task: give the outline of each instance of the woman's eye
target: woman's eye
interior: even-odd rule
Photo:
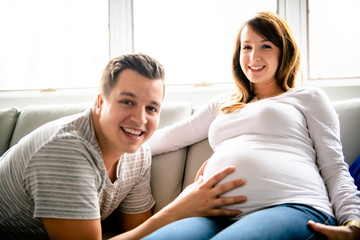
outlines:
[[[263,48],[268,49],[269,48],[273,48],[269,45],[264,45]]]
[[[248,50],[252,48],[249,46],[245,46],[241,49],[246,50]]]

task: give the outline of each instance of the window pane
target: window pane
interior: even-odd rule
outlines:
[[[244,0],[151,0],[134,0],[134,51],[146,53],[154,57],[164,65],[166,73],[166,80],[167,84],[183,84],[207,82],[207,83],[228,82],[232,82],[231,65],[232,56],[236,35],[241,24],[257,12],[266,10],[276,12],[277,6],[277,0],[256,0],[252,1]]]
[[[1,90],[63,88],[92,87],[97,86],[103,69],[108,60],[109,50],[108,15],[108,1],[86,0],[8,0],[0,2],[0,72]]]
[[[309,75],[310,79],[334,78],[343,78],[360,77],[360,51],[357,47],[360,36],[360,30],[359,26],[360,18],[360,1],[356,0],[344,0],[340,1],[330,0],[309,0]]]

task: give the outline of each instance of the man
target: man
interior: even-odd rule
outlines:
[[[219,199],[219,195],[243,184],[243,181],[235,181],[215,187],[218,182],[235,169],[229,168],[220,172],[207,182],[198,181],[191,186],[173,202],[152,217],[151,209],[155,203],[151,194],[150,183],[151,152],[146,142],[154,132],[158,125],[160,110],[164,94],[164,69],[158,62],[145,54],[133,54],[118,57],[109,62],[103,73],[100,85],[100,93],[93,108],[72,116],[67,117],[48,123],[26,136],[0,159],[0,236],[4,239],[101,239],[101,220],[107,218],[114,210],[121,220],[120,227],[125,233],[117,237],[138,239],[171,222],[185,217],[215,215],[234,215],[240,213],[217,208],[226,204],[245,201],[242,197]]]

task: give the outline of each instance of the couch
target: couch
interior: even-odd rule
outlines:
[[[212,152],[207,140],[203,140],[190,146],[171,152],[159,155],[153,157],[151,186],[156,203],[154,210],[156,212],[173,200],[186,186],[192,183],[197,171],[205,160],[211,156]],[[68,115],[82,111],[89,106],[81,105],[43,105],[39,106],[29,106],[22,109],[18,108],[0,109],[0,156],[9,148],[15,144],[24,136],[39,126],[49,121]],[[360,154],[360,98],[355,98],[334,102],[333,104],[339,116],[342,142],[346,162],[350,165]],[[159,128],[161,128],[191,115],[195,111],[191,104],[186,102],[172,102],[170,103],[164,103],[161,111]]]

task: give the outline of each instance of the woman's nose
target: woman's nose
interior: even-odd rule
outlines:
[[[261,59],[259,52],[257,50],[253,50],[251,53],[250,59],[253,61],[257,61]]]

